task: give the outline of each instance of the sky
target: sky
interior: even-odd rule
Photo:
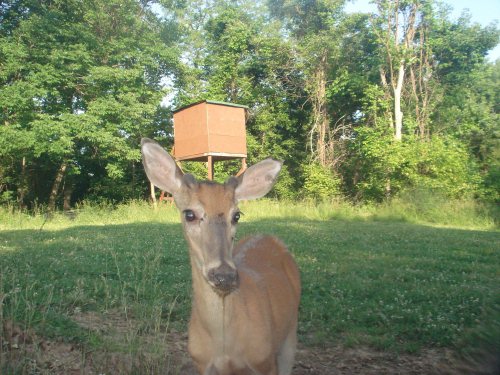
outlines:
[[[471,20],[485,26],[494,21],[500,22],[500,0],[443,0],[453,8],[451,17],[455,19],[461,15],[464,9],[468,9],[471,15]],[[370,0],[351,0],[346,7],[346,11],[351,12],[370,12],[375,10],[375,6],[370,4]],[[500,57],[500,44],[489,53],[488,58],[490,61],[494,61]]]

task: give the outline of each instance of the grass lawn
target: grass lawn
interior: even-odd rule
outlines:
[[[483,347],[498,348],[500,344],[500,234],[488,212],[450,203],[433,209],[434,213],[404,205],[356,208],[343,204],[295,204],[264,201],[242,205],[243,216],[238,232],[239,237],[257,233],[271,233],[281,238],[295,256],[301,270],[303,291],[300,311],[299,338],[307,346],[369,347],[397,353],[410,352],[416,353],[425,348],[447,348],[464,353]],[[142,355],[146,345],[152,366],[165,368],[165,352],[169,350],[160,338],[153,343],[151,337],[160,337],[170,332],[185,333],[190,309],[190,273],[187,250],[175,208],[165,205],[156,210],[144,203],[137,202],[113,208],[86,207],[78,210],[75,218],[59,214],[46,221],[43,215],[30,216],[6,210],[0,211],[0,313],[3,342],[0,352],[0,372],[24,373],[29,365],[11,356],[13,341],[12,327],[44,339],[75,345],[82,357],[91,352],[126,353],[131,357]],[[112,324],[129,326],[126,335],[105,335],[98,316],[113,316]],[[94,316],[93,326],[87,321]]]

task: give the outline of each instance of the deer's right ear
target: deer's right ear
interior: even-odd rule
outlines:
[[[156,142],[148,138],[141,138],[141,145],[142,159],[146,174],[151,182],[160,189],[170,193],[174,194],[178,191],[182,184],[183,173],[177,165],[172,157]]]

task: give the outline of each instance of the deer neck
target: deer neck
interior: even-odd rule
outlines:
[[[225,322],[227,321],[226,317],[227,313],[228,298],[222,296],[215,292],[205,279],[202,272],[201,268],[191,256],[192,281],[193,293],[193,309],[192,314],[197,315],[197,319],[201,321],[205,327],[214,333],[220,333],[224,331]]]
[[[231,337],[228,333],[228,323],[230,319],[231,298],[223,297],[214,291],[205,279],[201,269],[191,258],[192,274],[193,298],[191,317],[191,323],[196,325],[196,331],[200,333],[200,329],[208,334],[208,337],[211,341],[212,350],[219,355],[225,355],[230,351],[231,343],[227,340]]]

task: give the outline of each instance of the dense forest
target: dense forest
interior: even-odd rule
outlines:
[[[472,22],[467,12],[453,20],[449,5],[433,0],[375,0],[376,13],[345,13],[345,1],[339,0],[37,0],[10,0],[0,2],[0,203],[25,208],[44,206],[51,210],[86,202],[114,202],[148,197],[148,185],[141,164],[139,146],[141,136],[153,137],[168,149],[172,148],[172,112],[178,107],[204,99],[238,103],[249,107],[247,125],[249,164],[270,155],[286,162],[274,195],[286,199],[346,199],[355,202],[379,201],[419,189],[454,197],[499,201],[500,181],[499,113],[500,109],[500,63],[487,61],[486,54],[500,42],[497,24],[484,27]],[[222,179],[238,170],[236,163],[216,163],[216,179]],[[183,169],[204,175],[201,163],[183,164]]]

